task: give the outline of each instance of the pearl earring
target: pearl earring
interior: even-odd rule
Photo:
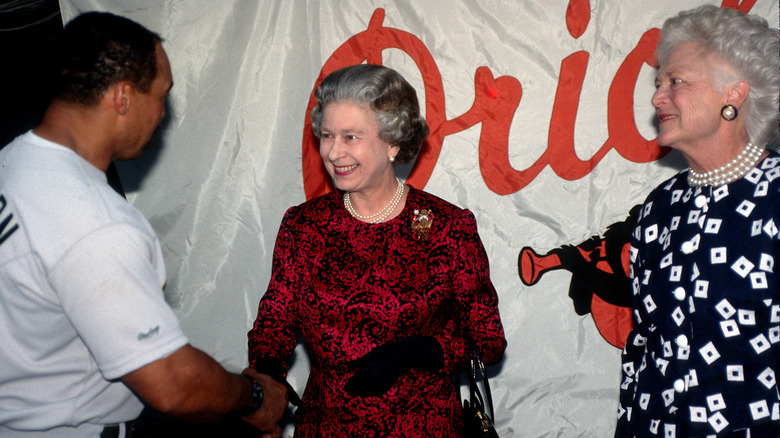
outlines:
[[[721,113],[722,118],[726,120],[727,121],[731,121],[735,119],[738,115],[738,110],[733,105],[729,104],[727,104],[722,108]]]

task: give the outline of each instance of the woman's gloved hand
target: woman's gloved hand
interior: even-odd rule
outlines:
[[[414,368],[434,371],[440,369],[443,365],[443,350],[438,341],[432,336],[411,336],[400,340],[386,343],[374,348],[364,356],[351,363],[358,369],[347,383],[345,389],[351,396],[379,396],[387,392],[401,376]]]

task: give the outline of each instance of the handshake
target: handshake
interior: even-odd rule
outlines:
[[[242,371],[242,375],[251,381],[253,408],[251,412],[243,415],[243,420],[264,432],[262,438],[280,438],[282,430],[280,425],[280,421],[288,402],[296,406],[301,405],[301,400],[295,391],[287,382],[280,363],[274,360],[261,359],[255,364],[255,368],[247,368]]]

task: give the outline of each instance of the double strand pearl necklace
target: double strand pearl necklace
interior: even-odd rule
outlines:
[[[349,192],[344,193],[343,198],[345,207],[352,217],[371,223],[380,223],[385,221],[398,205],[403,195],[404,189],[404,184],[400,179],[396,178],[398,185],[397,189],[391,200],[386,206],[376,213],[366,216],[358,214],[352,205]]]
[[[707,185],[711,185],[717,187],[730,183],[744,176],[751,169],[756,165],[764,151],[764,149],[754,145],[749,142],[739,155],[728,163],[716,169],[703,173],[698,173],[689,169],[688,180],[688,184],[693,187],[697,187]]]

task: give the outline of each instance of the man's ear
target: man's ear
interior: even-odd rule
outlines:
[[[112,108],[118,113],[123,116],[127,114],[132,103],[132,85],[126,81],[120,81],[113,86],[110,92]]]

